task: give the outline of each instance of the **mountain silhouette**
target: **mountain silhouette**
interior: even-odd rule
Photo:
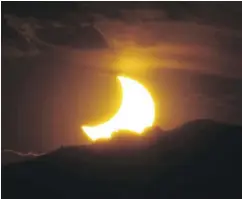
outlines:
[[[225,124],[209,120],[195,120],[187,123],[175,129],[167,131],[163,131],[158,128],[147,129],[147,132],[135,139],[134,136],[128,133],[124,136],[116,135],[114,140],[103,140],[91,145],[62,147],[54,151],[30,160],[23,162],[14,164],[10,164],[2,168],[2,198],[64,198],[159,198],[171,199],[176,198],[242,198],[242,127],[240,126]],[[133,142],[138,145],[133,146]]]

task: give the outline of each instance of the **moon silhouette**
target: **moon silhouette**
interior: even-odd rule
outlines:
[[[136,132],[141,135],[145,128],[152,126],[154,121],[155,115],[155,106],[151,95],[147,89],[143,85],[136,81],[130,78],[122,76],[117,76],[117,79],[120,81],[123,95],[121,105],[117,113],[109,120],[104,123],[94,126],[82,126],[83,131],[94,141],[100,138],[110,138],[113,132],[120,130],[127,130]]]

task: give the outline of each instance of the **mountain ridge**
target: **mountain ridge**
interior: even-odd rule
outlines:
[[[3,191],[3,198],[18,198],[19,196],[27,198],[47,198],[82,198],[80,197],[96,198],[100,197],[111,198],[115,197],[120,198],[177,198],[178,196],[182,198],[228,198],[241,198],[242,192],[240,188],[242,184],[242,160],[241,156],[242,148],[241,144],[242,138],[242,128],[239,126],[228,125],[220,123],[201,120],[186,124],[184,131],[184,126],[159,137],[153,142],[139,148],[126,148],[122,150],[119,145],[103,149],[91,146],[81,146],[63,147],[52,152],[34,159],[21,163],[8,165],[2,169]],[[200,128],[200,135],[188,139],[190,135],[195,134],[194,130],[196,126]],[[193,130],[186,130],[189,127],[193,126]],[[118,140],[122,143],[125,140]],[[211,136],[206,136],[209,134],[214,134]]]

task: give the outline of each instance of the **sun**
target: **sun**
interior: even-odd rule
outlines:
[[[117,78],[121,84],[122,91],[123,95],[121,105],[117,113],[109,120],[101,124],[94,126],[81,126],[85,133],[94,141],[101,138],[110,138],[112,133],[116,131],[123,130],[127,130],[136,132],[141,135],[145,128],[152,126],[155,118],[155,105],[150,93],[141,83],[130,78],[123,76],[118,76]]]

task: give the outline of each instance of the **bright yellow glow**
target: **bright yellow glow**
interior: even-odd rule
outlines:
[[[155,65],[154,58],[153,60],[152,56],[145,51],[138,48],[132,47],[127,47],[129,48],[124,48],[119,50],[113,65],[112,66],[119,71],[126,72],[134,72],[135,74],[140,73],[146,72],[150,67]]]
[[[117,77],[121,84],[123,96],[121,106],[116,115],[108,121],[102,124],[95,126],[83,126],[81,127],[84,131],[92,140],[96,140],[100,138],[110,138],[112,133],[112,132],[120,130],[128,130],[136,132],[141,134],[145,128],[152,126],[155,116],[155,106],[152,98],[150,94],[146,88],[135,80],[122,76]]]
[[[118,68],[124,68],[124,66],[129,66],[130,69],[130,67],[133,68],[137,67],[142,68],[147,66],[149,62],[146,60],[143,59],[145,58],[140,58],[133,56],[129,56],[131,57],[125,56],[127,57],[120,58],[117,62],[117,64],[116,62]]]

